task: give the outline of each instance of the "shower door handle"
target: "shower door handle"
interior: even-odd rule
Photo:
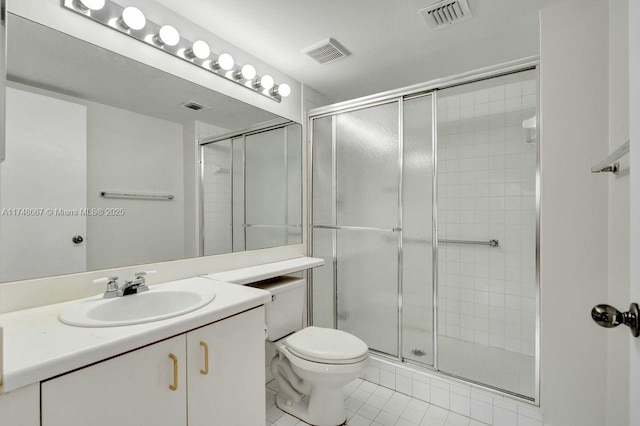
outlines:
[[[613,328],[623,324],[629,327],[633,336],[638,338],[640,335],[640,312],[639,305],[633,302],[630,306],[629,311],[623,313],[609,305],[601,304],[594,307],[591,312],[592,319],[599,325],[606,328]]]

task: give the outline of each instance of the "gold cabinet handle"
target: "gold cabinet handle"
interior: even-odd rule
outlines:
[[[170,352],[169,357],[173,362],[173,384],[169,386],[169,390],[176,391],[178,388],[178,359],[176,355]]]
[[[204,349],[204,369],[199,372],[203,375],[208,375],[209,371],[209,348],[207,343],[201,340],[200,344]]]

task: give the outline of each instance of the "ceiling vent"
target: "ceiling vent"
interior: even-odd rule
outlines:
[[[472,18],[471,11],[467,0],[450,0],[446,1],[441,1],[418,11],[431,30],[437,30],[449,27],[449,26]]]
[[[201,110],[211,108],[193,101],[187,101],[180,104],[179,105],[179,106],[195,111],[199,111]]]
[[[334,62],[344,58],[350,55],[350,52],[348,51],[334,39],[329,38],[306,48],[301,50],[301,52],[307,55],[320,64],[326,64]]]

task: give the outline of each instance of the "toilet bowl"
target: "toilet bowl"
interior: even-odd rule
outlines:
[[[305,296],[305,279],[284,276],[250,285],[271,292],[273,301],[265,306],[267,333],[267,339],[277,352],[270,364],[270,371],[280,387],[275,402],[280,409],[313,426],[337,426],[346,423],[346,412],[342,390],[344,386],[365,372],[369,359],[368,346],[360,339],[344,331],[318,327],[302,327],[303,311]]]
[[[271,371],[280,388],[275,403],[282,410],[314,426],[335,426],[344,424],[346,420],[346,412],[342,390],[345,385],[355,379],[365,371],[369,360],[368,347],[362,340],[343,331],[316,327],[308,327],[273,343],[277,352],[271,363]]]

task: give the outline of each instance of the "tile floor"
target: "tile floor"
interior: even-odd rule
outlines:
[[[485,424],[438,407],[425,402],[360,379],[356,379],[344,388],[344,392],[348,418],[347,426],[486,426]],[[275,404],[275,397],[278,386],[274,380],[266,384],[266,426],[306,426],[306,424],[280,410]]]

